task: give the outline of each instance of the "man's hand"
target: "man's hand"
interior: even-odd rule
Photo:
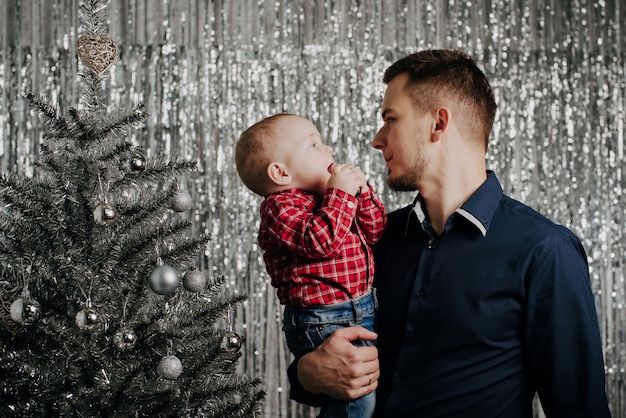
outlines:
[[[379,371],[378,352],[375,346],[355,347],[351,342],[355,340],[374,340],[378,335],[361,327],[348,327],[337,330],[316,349],[300,358],[297,371],[299,381],[308,392],[315,393],[325,393],[336,399],[352,400],[368,394],[377,388],[378,384]]]

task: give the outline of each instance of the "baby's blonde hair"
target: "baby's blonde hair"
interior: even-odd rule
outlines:
[[[248,128],[241,134],[235,148],[235,160],[236,166],[239,176],[248,189],[261,196],[266,196],[269,192],[270,181],[267,174],[267,167],[272,161],[275,136],[275,124],[280,117],[295,116],[287,113],[280,113],[265,118],[259,121]]]

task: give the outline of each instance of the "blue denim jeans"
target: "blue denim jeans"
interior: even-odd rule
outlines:
[[[361,326],[374,332],[375,315],[378,304],[374,288],[370,293],[343,303],[331,305],[320,305],[308,307],[296,307],[286,306],[283,315],[283,328],[290,351],[297,358],[313,350],[337,329],[353,326]],[[375,391],[353,401],[344,401],[328,397],[328,403],[322,408],[318,417],[329,418],[367,418],[373,415],[375,404]],[[356,346],[372,345],[376,341],[365,341],[357,340],[352,343]]]

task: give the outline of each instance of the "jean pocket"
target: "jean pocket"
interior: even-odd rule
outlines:
[[[339,324],[335,323],[327,324],[312,324],[308,326],[307,333],[308,337],[311,341],[314,346],[317,347],[336,330],[350,326],[350,324],[346,322],[345,324]]]
[[[302,327],[293,328],[285,332],[287,346],[292,354],[297,358],[311,351],[316,347],[313,343],[309,336],[309,332],[307,331],[306,327]]]

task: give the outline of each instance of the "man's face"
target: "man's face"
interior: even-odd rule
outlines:
[[[381,151],[387,164],[388,172],[387,182],[393,190],[402,191],[411,191],[418,190],[420,181],[423,177],[427,165],[427,161],[424,150],[430,138],[430,124],[432,120],[425,114],[417,111],[411,99],[405,92],[404,86],[408,80],[408,74],[401,74],[390,81],[384,96],[382,107],[382,116],[384,124],[379,130],[372,143],[373,147]]]

